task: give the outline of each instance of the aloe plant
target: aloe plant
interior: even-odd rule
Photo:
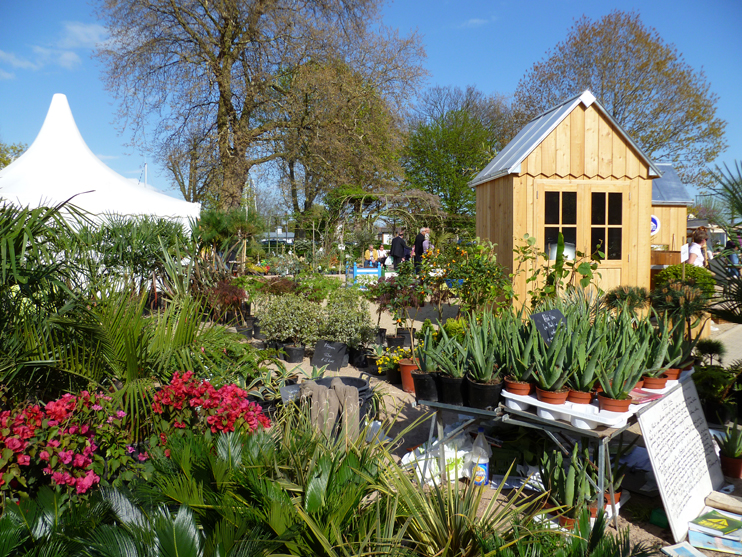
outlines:
[[[446,332],[444,327],[440,329],[441,338],[436,348],[429,347],[425,347],[422,352],[427,356],[431,357],[433,361],[437,364],[439,371],[455,378],[463,378],[467,370],[467,352],[465,347],[458,341],[456,337],[451,337]]]
[[[499,363],[497,356],[499,342],[496,336],[493,324],[494,318],[490,312],[486,311],[478,318],[472,314],[469,320],[466,340],[468,367],[469,376],[472,380],[483,383],[489,382],[498,375],[495,370]]]
[[[634,343],[635,337],[628,332],[624,338],[628,337],[631,341],[615,344],[616,349],[610,351],[608,357],[604,359],[598,369],[598,377],[606,397],[618,400],[624,400],[629,397],[629,393],[644,374],[646,356],[649,346],[649,339],[645,338],[641,344]]]
[[[589,453],[587,448],[584,449],[584,455],[580,455],[579,448],[575,444],[568,467],[565,471],[563,454],[559,451],[545,452],[540,463],[540,470],[541,480],[544,486],[549,492],[549,498],[556,505],[565,508],[564,515],[574,519],[579,513],[591,493],[587,474],[589,465]]]
[[[566,327],[560,324],[551,342],[548,346],[542,338],[538,338],[534,352],[534,368],[533,372],[538,386],[544,390],[557,391],[562,389],[571,374],[571,370],[565,366],[567,351],[569,344],[568,331]]]
[[[506,356],[505,373],[517,381],[529,381],[535,365],[534,348],[539,340],[539,334],[534,323],[529,321],[525,326],[519,318],[509,320],[503,333],[504,343],[507,348]]]
[[[569,314],[568,319],[568,325],[572,333],[568,339],[566,358],[566,366],[570,373],[568,384],[573,390],[586,392],[590,391],[597,380],[596,368],[599,361],[604,358],[607,351],[605,340],[605,318],[597,318],[592,322],[576,314]]]
[[[416,348],[417,360],[419,370],[425,373],[435,373],[438,369],[438,363],[436,359],[433,355],[438,353],[440,344],[435,341],[433,329],[431,328],[426,328],[423,333],[422,344]]]
[[[720,448],[721,454],[726,457],[733,458],[742,458],[742,431],[738,427],[737,419],[734,424],[728,427],[723,435],[716,435],[714,436]]]
[[[678,363],[682,356],[678,355],[668,359],[668,353],[673,332],[678,323],[671,329],[666,315],[661,318],[656,314],[658,325],[657,329],[648,321],[643,322],[638,329],[639,336],[645,336],[649,338],[649,348],[647,354],[644,375],[651,377],[657,377],[663,373],[669,368]]]

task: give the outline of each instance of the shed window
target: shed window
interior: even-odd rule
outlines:
[[[559,232],[563,234],[565,245],[565,258],[573,260],[577,241],[577,192],[560,191],[546,191],[544,197],[544,220],[545,226],[544,231],[545,247],[550,259],[555,259]]]
[[[607,260],[622,260],[622,239],[623,193],[591,192],[591,251],[595,251],[600,245],[600,250],[604,252]]]

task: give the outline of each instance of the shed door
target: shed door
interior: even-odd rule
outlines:
[[[565,258],[574,259],[576,251],[591,255],[598,250],[605,254],[598,270],[601,276],[597,280],[598,285],[605,291],[621,284],[625,268],[630,262],[626,230],[628,203],[628,188],[619,185],[582,181],[566,181],[561,185],[556,180],[537,185],[538,201],[536,208],[537,237],[543,238],[544,242],[542,246],[552,261],[555,257],[559,231],[563,234],[565,243]]]

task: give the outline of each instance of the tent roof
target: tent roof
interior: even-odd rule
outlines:
[[[23,206],[55,205],[75,196],[71,203],[95,216],[113,213],[124,215],[146,215],[179,219],[183,221],[190,217],[197,218],[200,212],[200,204],[179,200],[133,182],[115,172],[98,159],[85,143],[75,123],[66,96],[62,94],[55,94],[43,125],[37,137],[25,153],[8,166],[0,171],[0,197]]]
[[[657,163],[657,167],[661,170],[662,174],[660,178],[653,179],[652,188],[652,204],[659,206],[686,206],[690,205],[694,202],[686,189],[684,184],[671,164],[665,163]]]
[[[536,117],[527,124],[490,163],[469,182],[469,187],[474,187],[480,184],[510,174],[519,174],[521,170],[521,164],[536,147],[578,106],[582,103],[586,108],[594,105],[604,118],[608,119],[628,144],[632,146],[638,154],[640,159],[649,165],[649,177],[661,176],[661,172],[639,147],[605,109],[589,90],[568,100]]]

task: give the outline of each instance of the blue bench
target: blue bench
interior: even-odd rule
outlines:
[[[369,268],[363,267],[358,267],[356,263],[354,263],[353,268],[353,283],[356,284],[358,277],[376,277],[378,281],[382,275],[382,266]]]

